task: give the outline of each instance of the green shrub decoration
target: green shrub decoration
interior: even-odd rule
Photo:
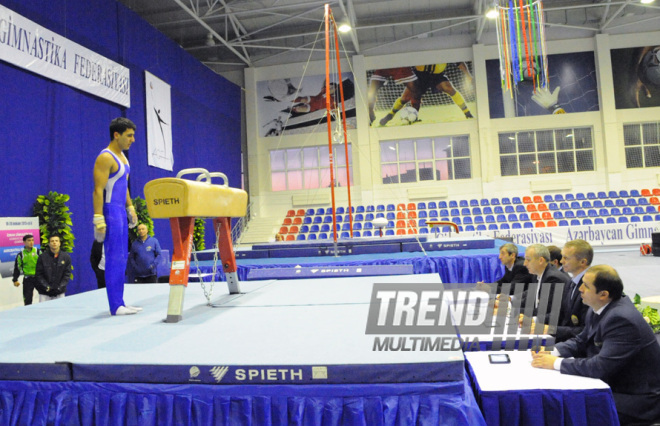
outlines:
[[[196,218],[195,220],[193,241],[194,245],[194,249],[197,251],[204,250],[205,248],[205,220],[200,218]]]
[[[132,203],[135,209],[137,217],[137,224],[146,224],[148,231],[148,235],[154,236],[154,232],[153,228],[154,226],[153,221],[150,216],[147,209],[147,205],[145,200],[138,196],[132,199]],[[139,237],[137,231],[137,226],[129,230],[129,246]]]
[[[52,191],[45,195],[39,195],[32,208],[33,215],[39,217],[39,225],[41,240],[41,244],[44,249],[48,246],[48,242],[50,235],[59,234],[61,241],[61,250],[68,253],[73,251],[75,238],[71,230],[72,223],[70,210],[66,204],[70,198],[68,194],[62,194]]]

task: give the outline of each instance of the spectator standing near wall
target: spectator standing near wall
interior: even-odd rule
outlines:
[[[21,274],[24,276],[23,283],[23,293],[24,305],[31,305],[32,303],[36,280],[35,276],[37,260],[42,251],[34,247],[34,238],[32,234],[23,235],[24,249],[16,255],[13,274],[13,282],[16,287],[20,286],[18,279]]]
[[[140,283],[157,283],[157,261],[161,254],[161,249],[157,239],[148,235],[148,227],[144,224],[139,224],[137,228],[138,234],[138,238],[132,243],[129,258],[130,264],[135,277],[135,282]]]
[[[43,302],[64,297],[67,285],[71,278],[72,268],[71,259],[68,254],[60,250],[61,241],[59,235],[51,235],[49,238],[49,248],[42,253],[38,258],[36,266],[36,288],[40,295],[39,301]]]

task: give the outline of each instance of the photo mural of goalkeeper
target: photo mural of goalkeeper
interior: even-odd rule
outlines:
[[[599,111],[599,104],[596,77],[595,62],[593,52],[579,52],[566,54],[548,55],[548,77],[549,87],[538,87],[538,79],[533,73],[538,76],[540,69],[539,61],[534,61],[533,72],[523,71],[523,80],[518,82],[513,91],[503,89],[501,80],[499,59],[486,61],[489,108],[491,118],[506,118],[592,111]]]
[[[371,126],[387,126],[404,125],[421,122],[426,123],[450,122],[474,118],[473,112],[475,108],[475,94],[471,70],[472,62],[459,62],[457,63],[442,63],[416,66],[374,70],[368,72],[369,84],[369,113]]]
[[[615,96],[615,104],[617,109],[639,108],[660,106],[660,46],[647,46],[635,48],[615,49],[611,51],[612,68]]]

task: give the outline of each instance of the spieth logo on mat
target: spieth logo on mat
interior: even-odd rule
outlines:
[[[505,297],[496,312],[494,308],[497,292],[497,284],[430,284],[388,284],[373,285],[366,331],[366,335],[374,335],[373,351],[437,351],[480,350],[479,339],[492,341],[492,348],[505,343],[505,349],[513,350],[517,346],[525,351],[528,347],[531,334],[543,334],[544,325],[548,324],[551,329],[557,326],[564,284],[545,285],[538,291],[538,283],[513,285],[513,301],[508,303]],[[502,284],[501,294],[510,295],[511,284]],[[521,306],[524,291],[529,296],[524,299],[531,301]],[[522,327],[519,323],[520,314],[524,314]],[[532,321],[533,317],[543,318],[543,321]],[[548,306],[557,307],[549,311]],[[545,347],[552,347],[550,341]],[[455,289],[444,288],[450,286]]]
[[[211,369],[210,372],[216,381],[216,382],[220,382],[224,377],[230,368],[227,366],[216,366]]]

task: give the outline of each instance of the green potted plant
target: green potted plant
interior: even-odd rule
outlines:
[[[205,220],[200,218],[196,218],[195,220],[193,242],[194,246],[194,250],[200,251],[205,249]]]
[[[71,218],[71,212],[66,204],[70,199],[69,195],[52,191],[45,195],[39,195],[32,208],[33,215],[39,217],[39,225],[42,248],[47,246],[50,235],[56,234],[60,235],[61,241],[61,250],[68,253],[73,251],[75,238],[71,230],[72,223]]]

